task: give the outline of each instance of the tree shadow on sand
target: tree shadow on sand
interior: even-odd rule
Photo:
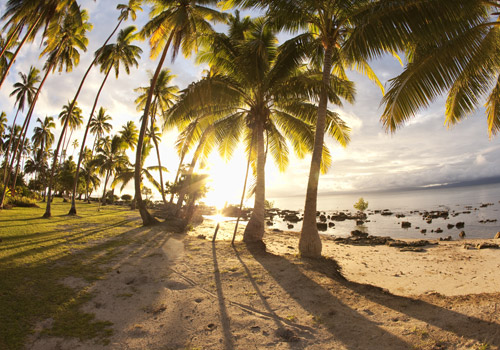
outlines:
[[[375,343],[379,349],[414,349],[412,337],[402,338],[390,332],[384,323],[384,329],[380,324],[370,320],[369,316],[374,314],[370,307],[356,311],[356,302],[363,300],[365,306],[367,301],[377,310],[391,309],[402,315],[402,318],[412,318],[458,336],[486,343],[492,346],[500,347],[500,324],[465,315],[455,311],[418,299],[393,295],[381,288],[348,281],[341,275],[339,265],[333,260],[325,258],[315,260],[284,257],[249,247],[249,251],[255,259],[284,290],[287,294],[305,310],[319,319],[328,332],[332,334],[335,340],[342,342],[348,349],[365,349],[374,348]],[[314,280],[304,272],[316,274]],[[443,296],[434,296],[435,300],[447,298]],[[446,301],[441,300],[441,304],[446,305]]]

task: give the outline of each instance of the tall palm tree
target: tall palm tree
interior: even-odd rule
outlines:
[[[166,112],[174,103],[178,89],[177,85],[171,85],[171,81],[177,76],[171,74],[169,69],[165,68],[160,71],[153,95],[153,100],[151,106],[150,120],[151,124],[149,129],[153,134],[155,129],[159,129],[156,125],[156,119],[158,115],[164,120],[164,126],[170,127],[171,125],[166,118],[164,118]],[[161,188],[162,199],[165,205],[167,205],[163,179],[163,166],[162,168],[159,147],[159,137],[150,137],[155,146],[157,155]],[[135,101],[138,111],[142,110],[145,106],[149,92],[149,87],[141,87],[133,90],[140,93],[139,97]]]
[[[40,82],[39,70],[32,66],[31,66],[28,74],[26,75],[20,72],[21,81],[14,84],[14,90],[10,95],[11,97],[15,95],[16,100],[17,110],[14,118],[12,124],[13,128],[16,123],[19,111],[24,111],[26,101],[30,107],[34,100],[34,96],[36,93],[37,89],[35,85]],[[11,147],[11,143],[7,147],[5,158],[8,163],[9,154]],[[6,182],[7,172],[8,167],[6,167],[4,173],[4,178],[3,176],[4,183]],[[12,138],[8,141],[12,142]]]
[[[0,57],[0,76],[5,74],[9,65],[9,64],[12,60],[13,56],[13,52],[7,50],[11,47],[9,47],[9,43],[6,42],[8,41],[4,39],[2,35],[0,35],[0,47],[2,50],[2,54]]]
[[[238,141],[242,139],[246,142],[247,149],[251,150],[256,178],[254,210],[245,230],[243,238],[245,242],[261,242],[264,232],[265,200],[265,147],[282,170],[288,165],[288,148],[286,140],[290,140],[297,155],[302,157],[314,147],[313,124],[315,120],[316,107],[309,100],[317,95],[322,86],[322,82],[315,78],[316,72],[307,72],[301,63],[302,53],[289,45],[278,46],[275,32],[267,25],[263,19],[259,18],[250,23],[247,28],[239,26],[239,20],[235,20],[229,36],[222,34],[214,35],[212,40],[208,41],[206,51],[199,54],[199,60],[210,64],[216,73],[188,87],[178,107],[181,112],[190,106],[199,111],[205,106],[205,113],[219,117],[216,123],[226,126],[218,128],[218,136],[222,152],[230,156]],[[348,128],[336,114],[327,110],[328,132],[344,145],[349,141]],[[342,96],[349,100],[353,99],[353,88],[351,82],[335,77],[334,84],[329,80],[328,97],[332,98]],[[323,146],[322,150],[325,154],[322,165],[327,166],[330,160],[328,150]]]
[[[35,157],[40,163],[35,173],[39,175],[47,171],[48,169],[48,162],[49,150],[54,140],[54,135],[51,130],[56,127],[53,117],[46,116],[43,121],[39,118],[37,118],[37,122],[39,125],[34,128],[33,133],[32,139],[34,147],[39,149],[39,152],[35,152]],[[45,199],[45,192],[47,176],[43,176],[43,193]],[[38,176],[39,181],[41,176]]]
[[[129,162],[128,158],[125,153],[126,146],[120,136],[116,135],[108,139],[102,146],[98,148],[96,156],[91,162],[92,166],[97,166],[99,172],[104,178],[104,186],[102,198],[102,205],[106,204],[106,190],[109,179],[115,174],[118,169],[126,167]]]
[[[350,35],[355,28],[354,17],[368,5],[379,1],[361,0],[341,0],[337,1],[321,0],[287,1],[288,0],[264,1],[241,0],[235,2],[255,6],[268,6],[267,15],[275,27],[292,32],[302,31],[300,35],[292,40],[291,44],[297,48],[302,47],[309,55],[311,64],[322,77],[322,85],[319,95],[315,128],[315,140],[310,169],[304,211],[304,218],[299,245],[300,255],[307,257],[321,257],[322,244],[318,233],[316,221],[318,185],[322,159],[325,130],[327,126],[328,102],[340,104],[339,98],[332,100],[327,96],[334,76],[346,79],[345,70],[350,68],[355,69],[372,79],[383,89],[380,83],[363,56],[353,54],[343,49],[349,42]]]
[[[153,5],[150,13],[151,19],[144,27],[142,31],[144,37],[150,37],[151,56],[156,57],[161,54],[156,70],[151,80],[150,89],[146,99],[136,152],[135,171],[135,197],[144,226],[157,222],[147,210],[142,200],[141,191],[141,167],[142,149],[147,128],[153,94],[161,70],[170,47],[172,44],[172,60],[174,60],[182,45],[183,55],[189,55],[196,46],[198,36],[203,33],[211,32],[212,28],[208,22],[209,20],[218,21],[223,21],[226,16],[214,9],[207,6],[218,4],[216,0],[182,0],[175,2],[163,0],[152,0]]]
[[[86,11],[78,8],[77,13],[77,17],[83,18],[83,22],[79,24],[79,21],[72,20],[75,16],[72,11],[67,13],[63,20],[60,24],[51,24],[47,30],[49,39],[46,47],[43,53],[48,55],[51,69],[59,68],[60,72],[65,66],[67,71],[72,71],[73,65],[79,63],[80,56],[78,49],[85,51],[88,40],[86,36],[87,31],[91,29],[91,25],[87,23],[88,15]],[[61,144],[70,118],[68,117],[65,121],[56,147],[54,152],[48,189],[46,210],[43,217],[51,217],[51,189]],[[75,100],[73,100],[67,113],[71,115]]]
[[[7,116],[5,112],[3,110],[0,114],[0,153],[2,152],[4,147],[3,140],[4,135],[7,128]]]
[[[40,29],[44,29],[43,37],[49,36],[49,27],[55,23],[63,21],[68,12],[72,13],[73,21],[78,22],[82,25],[85,19],[80,16],[79,7],[75,0],[50,0],[44,1],[22,0],[8,0],[5,12],[2,19],[7,21],[6,26],[10,26],[9,37],[7,40],[7,46],[11,45],[24,28],[27,27],[24,37],[19,43],[4,73],[0,79],[0,88],[5,80],[10,69],[24,44],[29,41],[33,41]],[[4,49],[1,53],[4,54]]]
[[[119,31],[116,44],[109,44],[104,46],[96,52],[97,61],[101,66],[101,72],[105,72],[105,76],[96,96],[90,115],[93,115],[100,95],[111,71],[114,69],[116,78],[119,76],[120,66],[123,66],[127,74],[130,74],[130,66],[138,66],[138,59],[143,50],[131,43],[138,37],[135,33],[136,29],[133,25]],[[74,181],[74,189],[72,199],[72,205],[68,215],[76,215],[76,203],[75,199],[76,191],[78,185],[79,171],[87,136],[90,127],[91,117],[90,117],[85,130],[82,142],[80,154],[77,164]]]
[[[424,6],[419,1],[397,1],[385,6],[380,16],[368,16],[360,21],[358,28],[352,35],[365,42],[363,54],[369,57],[380,57],[380,41],[386,46],[390,44],[396,50],[405,50],[407,63],[402,73],[390,81],[389,88],[381,103],[385,106],[381,120],[388,131],[394,132],[431,103],[440,95],[447,93],[445,116],[445,124],[450,127],[462,120],[485,102],[488,131],[490,138],[500,132],[500,61],[496,52],[500,47],[498,14],[500,10],[500,3],[496,1],[466,0],[457,2],[446,0],[427,0]],[[379,12],[382,4],[374,4],[366,11]],[[378,33],[368,33],[375,28]],[[387,33],[389,38],[383,38]]]

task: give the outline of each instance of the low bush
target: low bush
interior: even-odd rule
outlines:
[[[36,200],[28,197],[20,196],[15,196],[10,198],[9,197],[8,203],[14,207],[39,207],[36,202]]]

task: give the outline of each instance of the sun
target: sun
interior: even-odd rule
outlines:
[[[203,171],[210,175],[208,184],[209,191],[203,201],[208,205],[214,206],[218,208],[223,208],[227,204],[239,204],[241,199],[243,188],[246,169],[246,157],[242,150],[237,149],[232,159],[226,162],[218,154],[214,153],[209,156],[207,163],[209,164]]]

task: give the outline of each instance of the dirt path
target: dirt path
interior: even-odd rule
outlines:
[[[134,245],[127,246],[112,265],[112,270],[106,277],[91,286],[95,296],[86,306],[86,311],[95,313],[98,319],[112,321],[114,333],[107,344],[83,343],[76,340],[36,337],[30,345],[29,349],[192,349],[374,349],[500,349],[500,293],[445,297],[435,292],[417,297],[394,296],[384,289],[346,280],[339,274],[337,265],[333,260],[325,259],[318,261],[302,260],[289,253],[278,253],[282,247],[281,237],[267,236],[268,252],[252,252],[239,242],[234,249],[227,241],[213,242],[196,236],[205,235],[213,229],[209,226],[202,227],[188,235],[171,234],[158,227],[135,232]]]

